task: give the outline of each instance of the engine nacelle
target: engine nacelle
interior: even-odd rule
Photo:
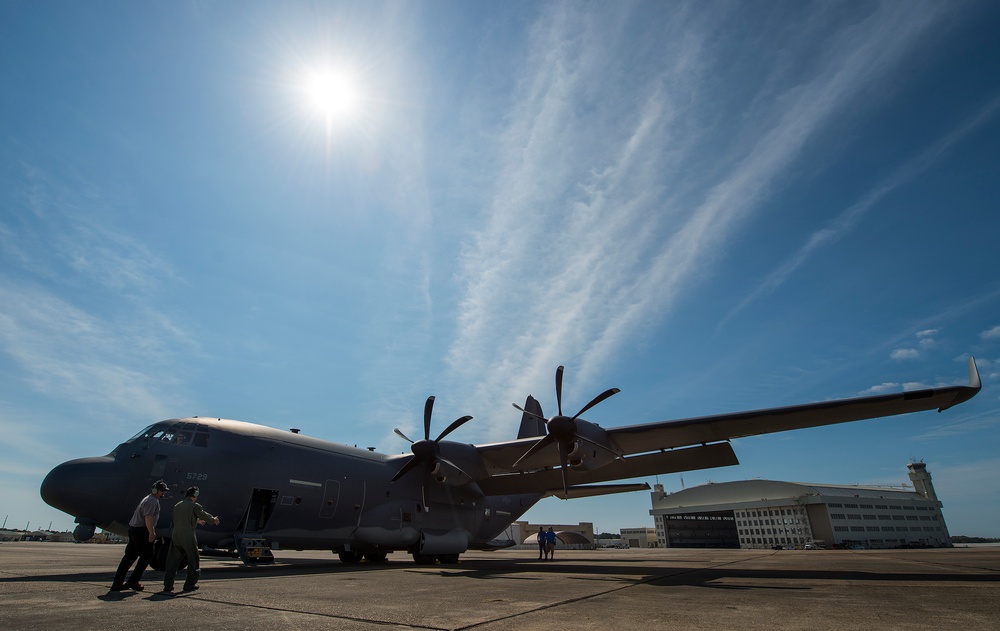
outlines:
[[[460,554],[464,552],[468,549],[469,541],[469,533],[464,530],[453,530],[442,533],[431,533],[426,531],[422,531],[418,549],[419,553],[425,555]]]
[[[581,441],[575,441],[573,444],[571,449],[567,455],[569,465],[574,468],[580,468],[587,456],[586,451],[581,445]]]
[[[439,459],[435,462],[430,472],[436,482],[452,487],[458,487],[467,485],[474,481],[488,477],[483,460],[473,445],[448,441],[441,441],[440,446]]]
[[[76,541],[81,542],[89,541],[94,536],[96,529],[96,524],[90,523],[79,523],[73,531],[73,536]]]
[[[578,418],[575,422],[576,428],[576,439],[571,446],[567,459],[570,467],[575,469],[592,471],[614,461],[616,451],[612,449],[611,442],[605,430],[596,424]]]

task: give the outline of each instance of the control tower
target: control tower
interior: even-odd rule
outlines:
[[[907,464],[908,474],[913,486],[915,492],[929,500],[937,502],[938,498],[934,489],[930,474],[926,469],[926,464],[921,461],[918,461]]]

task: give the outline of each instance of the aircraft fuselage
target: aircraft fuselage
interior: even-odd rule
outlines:
[[[173,489],[163,500],[156,534],[169,538],[173,504],[182,499],[187,486],[200,486],[199,502],[220,520],[218,527],[208,524],[199,528],[199,543],[218,548],[233,548],[238,535],[257,532],[274,548],[345,550],[361,553],[403,550],[422,555],[457,555],[469,548],[482,549],[496,547],[506,528],[543,496],[539,494],[485,496],[475,483],[447,484],[420,468],[391,483],[405,456],[391,456],[253,424],[227,420],[188,418],[158,422],[119,446],[109,456],[76,460],[57,466],[44,480],[41,491],[44,501],[74,516],[84,527],[93,526],[124,535],[134,508],[156,480],[164,479]]]

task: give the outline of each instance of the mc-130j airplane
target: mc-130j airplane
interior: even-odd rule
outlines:
[[[504,530],[546,495],[566,499],[646,489],[647,483],[598,484],[676,472],[739,464],[729,439],[935,409],[941,411],[974,397],[982,387],[974,359],[968,359],[969,384],[605,429],[580,416],[618,391],[615,387],[600,394],[573,416],[564,415],[561,401],[563,366],[556,370],[557,414],[546,419],[538,402],[529,395],[524,406],[517,440],[479,445],[444,440],[472,417],[458,418],[432,440],[431,419],[434,397],[425,402],[423,437],[413,442],[397,429],[395,433],[412,444],[410,455],[386,455],[263,426],[231,420],[196,418],[166,420],[148,427],[104,456],[73,460],[55,467],[42,482],[41,495],[47,503],[76,517],[76,538],[88,540],[98,528],[125,535],[133,508],[159,478],[171,485],[175,501],[189,485],[199,485],[222,523],[200,528],[199,541],[205,546],[236,551],[246,564],[273,560],[271,549],[333,549],[343,562],[383,561],[390,551],[408,551],[417,563],[454,563],[467,549],[493,549],[516,543],[502,539]],[[162,510],[157,528],[160,556],[154,557],[153,568],[160,565],[172,522],[171,510]]]

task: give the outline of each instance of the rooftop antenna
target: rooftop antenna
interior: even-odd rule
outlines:
[[[680,482],[682,490],[686,489],[685,488],[684,482],[683,475],[680,475]]]

